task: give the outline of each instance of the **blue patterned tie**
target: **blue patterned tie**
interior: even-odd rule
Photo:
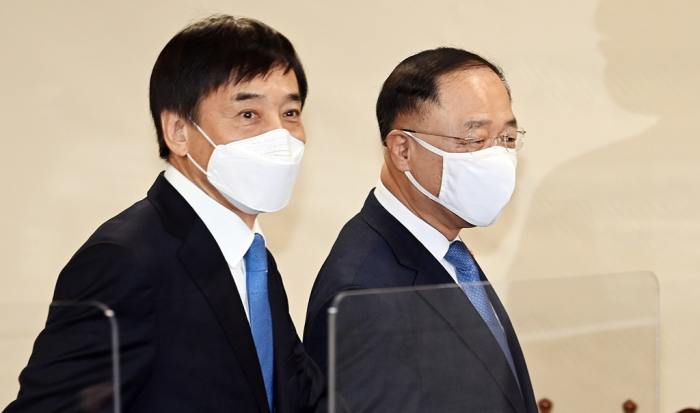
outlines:
[[[247,293],[248,297],[251,329],[262,372],[270,410],[273,411],[273,379],[274,365],[272,320],[268,295],[267,256],[264,239],[261,235],[256,233],[252,244],[244,256],[247,282]]]
[[[470,301],[486,323],[503,351],[517,381],[517,374],[505,334],[500,325],[485,291],[484,287],[480,282],[479,270],[473,257],[464,244],[460,241],[455,241],[450,246],[445,258],[449,262],[455,266],[458,280]]]

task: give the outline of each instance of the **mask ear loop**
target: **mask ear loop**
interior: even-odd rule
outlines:
[[[439,149],[429,144],[421,139],[420,139],[408,131],[402,131],[405,133],[416,141],[416,142],[427,150],[433,153],[442,157],[447,157],[451,155],[449,152],[446,152]]]
[[[405,171],[405,174],[411,183],[424,195],[430,199],[438,203],[442,204],[438,197],[435,196],[425,189],[415,178],[410,171]],[[427,150],[436,154],[440,156],[444,156],[442,151],[432,146],[413,135],[411,132],[405,131],[404,132]]]
[[[188,118],[197,129],[205,138],[206,140],[216,148],[217,146],[208,136],[194,120],[188,114]],[[208,176],[208,172],[201,167],[193,158],[188,152],[186,155],[191,162],[204,174]]]
[[[469,158],[479,156],[475,153],[457,153],[447,152],[433,146],[421,139],[420,139],[408,131],[403,131],[408,135],[416,141],[420,145],[427,150],[431,152],[444,158]]]
[[[208,176],[208,172],[201,167],[193,158],[188,152],[186,155],[191,162],[204,174]]]
[[[216,148],[217,145],[211,140],[208,136],[201,128],[191,117],[192,116],[188,116],[188,118],[196,128],[205,138],[210,144]]]
[[[405,171],[405,174],[411,183],[424,195],[433,201],[438,203],[442,205],[442,203],[440,199],[432,194],[423,187],[415,178],[410,171]]]
[[[454,208],[448,205],[438,196],[437,197],[424,188],[415,178],[410,171],[405,171],[405,174],[409,180],[424,196],[437,203],[461,218],[468,222],[462,215],[461,213]],[[454,157],[449,155],[462,155],[460,154],[453,154],[446,152],[434,147],[426,142],[418,138],[410,132],[404,131],[407,134],[413,138],[413,139],[427,150],[439,156],[443,157],[443,178],[445,175],[445,158]],[[441,192],[442,190],[442,182],[441,184]]]

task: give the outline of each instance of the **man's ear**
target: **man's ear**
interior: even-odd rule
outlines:
[[[187,123],[185,119],[176,113],[165,110],[160,115],[164,139],[166,144],[170,150],[171,154],[183,157],[188,153],[189,147]]]
[[[410,137],[403,131],[395,129],[388,134],[385,140],[385,144],[388,156],[395,168],[401,172],[409,171],[410,148],[409,141]]]

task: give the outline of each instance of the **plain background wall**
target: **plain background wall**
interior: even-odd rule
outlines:
[[[283,211],[260,218],[285,280],[295,324],[302,332],[307,299],[315,276],[342,225],[357,212],[377,179],[383,158],[373,109],[382,82],[401,59],[426,48],[451,45],[477,52],[501,64],[512,88],[516,115],[529,134],[519,158],[517,190],[512,202],[495,226],[461,233],[492,281],[643,270],[657,273],[661,294],[661,412],[700,404],[700,352],[696,351],[700,336],[700,253],[700,141],[698,137],[700,110],[699,0],[605,0],[468,2],[451,0],[419,1],[279,1],[157,0],[118,2],[91,0],[52,1],[0,0],[0,177],[0,228],[0,303],[33,303],[45,309],[60,269],[99,224],[143,197],[164,164],[158,159],[155,137],[148,110],[148,80],[153,63],[165,43],[188,22],[215,12],[258,18],[282,32],[294,43],[306,67],[311,89],[304,114],[308,143],[301,175],[290,205]],[[35,335],[42,323],[26,319],[27,328]],[[24,365],[29,348],[15,358]]]

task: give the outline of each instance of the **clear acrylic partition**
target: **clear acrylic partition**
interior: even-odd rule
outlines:
[[[65,382],[79,383],[78,388],[65,387],[75,394],[68,397],[60,396],[59,400],[70,400],[69,405],[53,406],[42,405],[42,408],[53,409],[57,411],[115,413],[121,412],[119,385],[119,341],[117,321],[114,312],[101,303],[95,302],[56,301],[50,304],[0,303],[0,410],[16,399],[19,389],[18,377],[27,364],[38,337],[47,322],[47,312],[50,320],[56,321],[50,329],[50,339],[42,341],[43,352],[51,351],[53,363],[76,363],[76,357],[89,357],[92,369],[86,374],[75,372],[71,377],[65,377]],[[62,346],[62,343],[73,343],[70,347]],[[58,392],[64,392],[59,383]],[[76,342],[80,348],[75,347]]]
[[[637,413],[658,412],[658,289],[655,276],[649,272],[639,272],[491,283],[506,310],[517,334],[527,363],[536,399],[548,398],[553,404],[552,413],[624,412],[621,405],[631,398],[638,406]],[[456,330],[463,336],[471,336],[474,323],[459,321],[468,302],[459,298],[463,291],[456,285],[377,290],[363,290],[341,293],[329,310],[329,370],[330,412],[374,412],[407,411],[424,412],[475,411],[466,404],[451,409],[444,407],[454,394],[441,391],[447,375],[454,374],[460,356],[454,352],[469,350],[454,345]],[[435,354],[453,363],[435,362]]]

